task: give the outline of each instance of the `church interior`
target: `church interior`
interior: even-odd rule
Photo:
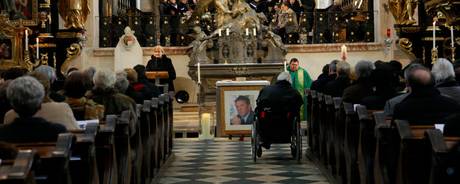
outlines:
[[[460,0],[0,0],[0,184],[64,184],[79,183],[129,184],[235,183],[390,184],[394,183],[441,184],[460,183],[460,48]]]

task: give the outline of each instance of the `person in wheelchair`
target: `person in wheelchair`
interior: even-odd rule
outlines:
[[[303,102],[302,98],[298,91],[292,87],[290,74],[287,72],[283,72],[278,75],[276,84],[264,87],[260,92],[256,102],[257,102],[256,114],[258,119],[259,124],[270,123],[274,122],[271,126],[263,125],[258,125],[256,131],[260,134],[261,146],[269,150],[272,141],[280,137],[287,137],[282,135],[287,129],[291,130],[293,126],[287,126],[283,123],[293,122],[295,117],[299,118],[300,108]]]

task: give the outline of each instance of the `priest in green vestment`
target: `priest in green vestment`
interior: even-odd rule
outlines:
[[[292,58],[290,61],[290,65],[289,70],[291,77],[292,81],[292,85],[301,95],[303,100],[303,104],[304,104],[301,108],[300,116],[302,121],[306,120],[307,114],[306,109],[305,107],[307,102],[304,93],[304,89],[310,88],[312,81],[310,76],[307,71],[303,68],[299,66],[299,60],[296,58]]]

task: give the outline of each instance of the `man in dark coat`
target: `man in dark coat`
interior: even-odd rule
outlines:
[[[152,59],[148,61],[146,68],[147,71],[167,71],[170,78],[166,79],[160,79],[160,84],[168,84],[168,91],[174,91],[174,87],[173,80],[176,79],[176,73],[173,65],[171,59],[166,56],[161,46],[156,46],[154,49],[154,53],[151,58]]]
[[[271,143],[269,137],[276,137],[286,131],[282,130],[288,130],[289,126],[280,125],[286,122],[277,122],[286,119],[277,115],[292,114],[291,117],[294,117],[294,115],[299,115],[301,107],[303,103],[302,97],[296,89],[291,86],[291,78],[289,72],[283,72],[278,75],[277,82],[273,85],[265,87],[261,90],[257,99],[257,109],[258,113],[261,113],[263,111],[269,111],[271,117],[267,117],[268,121],[274,122],[271,127],[263,126],[259,127],[258,131],[261,135],[262,146],[269,149]],[[261,156],[261,150],[258,150],[258,155]],[[257,116],[262,116],[261,114]]]
[[[446,118],[451,115],[460,111],[460,106],[452,99],[441,95],[439,91],[434,86],[434,80],[429,70],[423,67],[417,67],[408,72],[409,74],[406,79],[411,92],[403,101],[395,106],[393,119],[407,120],[411,124],[431,125],[437,123],[444,123]]]

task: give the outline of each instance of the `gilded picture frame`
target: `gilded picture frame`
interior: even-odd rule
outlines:
[[[17,60],[16,61],[17,55],[16,56],[17,50],[15,37],[0,34],[0,68],[4,69],[16,66],[19,66],[19,64]]]
[[[10,21],[15,25],[18,25],[20,21],[22,21],[22,25],[25,26],[36,26],[38,23],[38,0],[5,0],[4,2],[3,0],[3,5],[0,10],[0,12],[8,13]]]

